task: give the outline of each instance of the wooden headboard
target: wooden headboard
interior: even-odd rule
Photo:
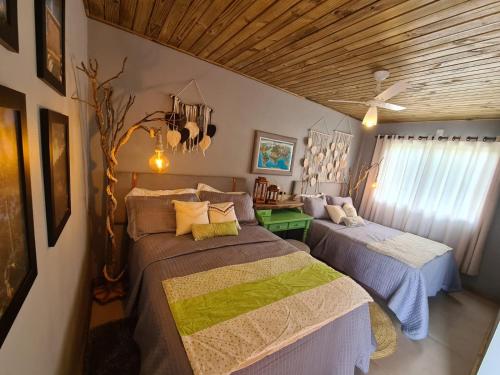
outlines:
[[[115,191],[115,196],[118,202],[118,206],[115,215],[115,224],[126,224],[126,214],[124,196],[134,187],[138,187],[153,190],[161,190],[185,188],[196,188],[198,183],[204,183],[222,191],[246,191],[247,187],[245,178],[237,177],[209,176],[184,175],[168,174],[160,174],[144,172],[118,172],[116,176],[118,180]]]

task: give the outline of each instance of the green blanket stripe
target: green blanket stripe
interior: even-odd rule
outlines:
[[[183,336],[187,336],[238,316],[273,303],[287,297],[321,286],[343,276],[344,275],[320,262],[315,262],[310,265],[298,270],[282,273],[273,277],[252,282],[244,283],[220,290],[191,298],[177,301],[170,304],[170,308],[180,334]]]

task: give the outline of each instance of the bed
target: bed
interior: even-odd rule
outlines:
[[[285,257],[308,257],[313,261],[324,265],[258,225],[243,225],[239,236],[221,237],[195,242],[190,235],[177,236],[173,233],[160,233],[148,235],[130,243],[128,266],[130,285],[130,292],[126,313],[137,318],[134,337],[141,351],[141,374],[161,374],[224,373],[217,371],[203,371],[192,363],[192,355],[187,353],[184,337],[179,334],[179,326],[172,310],[172,301],[167,302],[165,281],[181,280],[216,270],[256,263],[262,261],[274,262]],[[274,351],[262,351],[261,355],[233,372],[237,374],[320,374],[353,375],[356,367],[366,373],[369,367],[369,359],[374,347],[372,338],[368,305],[370,298],[365,291],[349,278],[342,275],[342,280],[351,283],[332,298],[336,298],[339,311],[338,316]],[[350,301],[358,304],[342,310],[343,305],[348,305]],[[227,341],[225,337],[211,337],[217,341]],[[303,306],[312,312],[316,306]],[[289,324],[287,319],[279,324]],[[212,186],[217,184],[211,181]]]
[[[404,334],[411,339],[416,340],[424,339],[428,334],[429,318],[428,297],[434,296],[440,291],[451,292],[460,290],[461,286],[457,268],[452,251],[448,251],[442,255],[436,257],[419,268],[412,267],[401,261],[394,258],[369,249],[370,243],[376,243],[392,239],[403,234],[403,232],[371,222],[365,221],[366,225],[358,227],[348,227],[338,224],[326,219],[315,219],[311,225],[308,240],[312,255],[356,280],[375,296],[384,300],[389,308],[394,313],[401,323],[401,328]]]

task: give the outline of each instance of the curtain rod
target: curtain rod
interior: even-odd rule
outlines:
[[[438,141],[451,139],[453,141],[457,141],[463,138],[460,136],[452,136],[454,137],[442,136],[437,137],[433,136],[411,136],[391,135],[376,135],[375,138],[381,137],[385,137],[392,138],[397,137],[397,139],[402,139],[406,138],[406,139],[429,140],[438,140]],[[484,142],[493,142],[500,141],[500,137],[483,137],[482,140]],[[468,135],[465,139],[465,141],[480,141],[478,136],[473,137]]]

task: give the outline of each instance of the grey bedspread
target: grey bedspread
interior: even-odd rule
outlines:
[[[366,246],[367,242],[382,241],[399,235],[403,232],[374,223],[366,221],[366,226],[349,228],[343,225],[338,225],[328,220],[314,220],[311,226],[308,242],[312,250],[311,254],[327,263],[334,268],[350,276],[363,285],[374,294],[386,301],[388,306],[400,320],[402,329],[406,336],[415,340],[423,339],[427,336],[429,321],[428,297],[434,296],[441,290],[449,292],[460,290],[461,286],[457,267],[451,251],[430,261],[419,269],[413,268],[391,257],[369,250]]]
[[[129,257],[131,292],[126,313],[138,315],[134,336],[141,350],[141,373],[150,375],[161,374],[181,375],[193,373],[172,316],[161,284],[162,280],[185,275],[227,265],[243,263],[271,257],[286,255],[297,250],[285,241],[258,226],[244,226],[238,237],[223,237],[195,242],[190,235],[176,237],[174,234],[154,234],[141,239],[133,244]],[[327,374],[336,375],[353,374],[356,367],[367,373],[369,365],[369,356],[372,351],[371,330],[368,306],[365,304],[309,335],[237,373],[243,375]]]

